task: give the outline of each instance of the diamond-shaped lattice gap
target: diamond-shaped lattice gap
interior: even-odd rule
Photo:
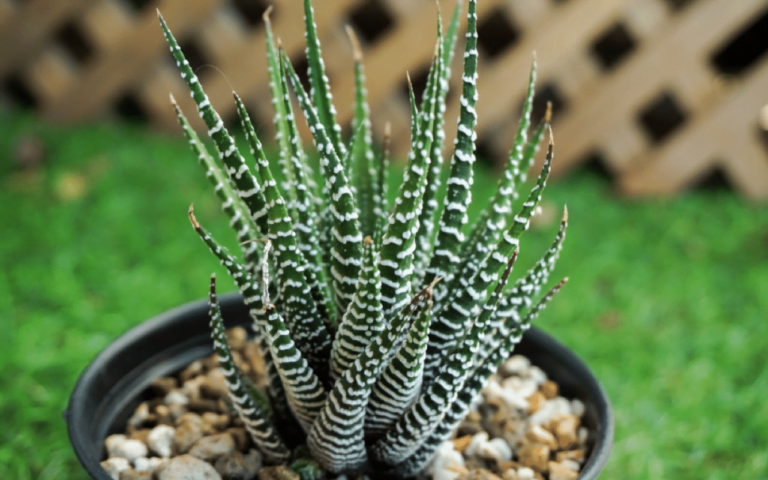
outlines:
[[[677,12],[682,10],[695,2],[697,0],[663,0],[672,11]]]
[[[308,95],[310,93],[311,87],[308,71],[309,66],[308,61],[306,55],[303,54],[298,58],[291,60],[292,65],[296,73],[300,79],[302,85],[307,93]]]
[[[192,38],[188,38],[181,42],[180,45],[181,50],[193,71],[200,79],[206,71],[200,71],[201,67],[211,64],[204,51],[198,44],[196,40]]]
[[[663,92],[645,106],[638,114],[638,119],[641,125],[653,142],[658,143],[663,141],[684,124],[687,117],[686,111],[682,108],[671,92]]]
[[[476,141],[475,150],[476,162],[488,170],[498,172],[504,165],[501,158],[497,154],[494,149],[491,142],[491,135],[487,134],[482,136]]]
[[[157,0],[123,0],[126,4],[130,6],[136,13],[138,13],[150,8],[150,7],[157,6],[158,2]]]
[[[119,98],[115,104],[115,112],[123,119],[130,122],[145,122],[149,119],[146,111],[140,103],[133,92],[129,92]]]
[[[232,5],[250,27],[255,28],[261,26],[263,23],[263,15],[269,6],[269,2],[262,0],[232,0]],[[276,15],[274,9],[271,15],[273,21]]]
[[[702,190],[709,192],[722,191],[731,191],[731,182],[726,171],[719,165],[716,162],[709,170],[705,172],[699,177],[692,182],[691,186],[693,189]]]
[[[362,38],[365,43],[370,44],[376,43],[394,24],[394,20],[385,5],[383,5],[381,0],[367,0],[350,12],[349,18],[356,31]]]
[[[73,22],[69,22],[62,27],[56,35],[56,40],[75,61],[80,64],[84,64],[92,57],[93,51],[92,47],[78,26]]]
[[[723,74],[738,75],[743,73],[753,65],[768,52],[768,8],[766,8],[751,21],[731,37],[727,43],[712,54],[711,61],[714,67]]]
[[[621,23],[616,23],[605,31],[592,43],[591,50],[592,54],[598,59],[603,70],[610,70],[614,68],[632,52],[636,46],[636,42],[626,27]]]
[[[3,81],[2,89],[15,104],[23,108],[27,108],[32,109],[36,107],[38,102],[33,93],[29,89],[25,82],[17,74],[13,74]]]
[[[512,47],[519,37],[519,31],[509,17],[504,8],[497,7],[485,15],[478,25],[478,43],[485,53],[488,59],[492,59]]]
[[[612,181],[615,175],[611,170],[603,152],[599,150],[591,150],[580,156],[580,158],[576,163],[579,169],[593,176],[604,180],[608,183]]]

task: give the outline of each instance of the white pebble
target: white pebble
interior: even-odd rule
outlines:
[[[495,458],[501,461],[510,461],[512,458],[512,450],[505,440],[501,438],[495,438],[491,440],[488,445],[493,446],[497,453]]]
[[[573,460],[567,459],[565,459],[559,462],[562,466],[563,466],[575,471],[578,472],[580,471],[580,467],[579,463]]]
[[[546,373],[540,368],[536,366],[532,366],[529,371],[530,378],[535,382],[537,386],[541,386],[547,379]]]
[[[522,397],[529,397],[535,393],[538,389],[538,385],[532,380],[513,376],[505,379],[500,386],[506,391],[511,391]]]
[[[461,453],[455,450],[453,443],[450,441],[445,441],[438,449],[433,460],[426,469],[426,473],[432,476],[433,480],[454,480],[460,475],[457,470],[464,465],[464,460]]]
[[[137,471],[147,471],[152,472],[150,459],[142,457],[136,459],[133,461],[134,469]],[[155,458],[157,457],[152,457]]]
[[[573,399],[570,403],[571,403],[571,410],[573,414],[579,417],[583,416],[585,412],[585,407],[584,403],[577,399]]]
[[[166,425],[158,425],[150,431],[147,437],[147,444],[151,450],[161,457],[166,458],[170,457],[172,452],[172,441],[175,434],[175,430],[173,427]]]
[[[520,467],[517,471],[518,476],[519,480],[532,480],[535,478],[535,474],[533,470],[527,467]]]
[[[578,431],[578,439],[579,443],[583,445],[584,444],[586,443],[588,439],[589,433],[588,429],[585,427],[580,427]]]
[[[529,359],[521,355],[514,355],[508,359],[502,364],[501,371],[505,376],[514,375],[520,375],[522,376],[527,374],[531,366]]]
[[[472,457],[477,455],[481,453],[481,449],[484,445],[488,443],[489,437],[488,432],[482,431],[474,435],[467,448],[465,451],[465,455],[468,457]]]
[[[102,462],[101,461],[101,465],[111,478],[115,480],[119,480],[120,472],[127,470],[131,468],[129,461],[123,458],[112,457]]]
[[[148,454],[147,446],[141,441],[128,439],[123,435],[112,435],[105,440],[105,445],[110,457],[117,457],[124,458],[131,461],[141,457],[146,457]]]
[[[550,420],[554,416],[571,414],[571,406],[569,401],[561,396],[547,401],[542,408],[529,417],[529,422],[533,424],[543,424]]]
[[[185,405],[189,402],[188,398],[185,394],[178,390],[173,390],[166,395],[164,399],[164,403],[168,405],[177,404]]]

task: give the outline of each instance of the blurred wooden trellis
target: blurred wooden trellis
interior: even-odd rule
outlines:
[[[760,139],[767,134],[758,126],[759,111],[768,101],[768,6],[765,0],[483,0],[479,2],[481,60],[479,72],[479,150],[501,165],[511,142],[533,49],[539,56],[538,116],[547,100],[554,102],[557,149],[556,173],[561,174],[586,161],[597,161],[626,195],[668,194],[684,188],[717,171],[749,198],[768,198],[768,152]],[[45,119],[66,121],[100,118],[111,113],[138,114],[166,129],[178,128],[167,98],[172,91],[190,114],[194,110],[172,63],[158,26],[154,7],[160,7],[194,66],[215,65],[198,71],[213,103],[225,118],[235,118],[231,90],[239,91],[265,130],[271,129],[261,14],[269,4],[274,4],[273,25],[299,70],[304,59],[301,1],[295,0],[0,0],[0,98],[5,102],[31,103]],[[375,128],[388,119],[396,126],[394,134],[400,153],[408,146],[409,118],[404,72],[409,71],[417,86],[424,81],[432,52],[435,8],[433,0],[328,0],[317,2],[316,11],[326,63],[341,121],[347,122],[351,116],[352,60],[343,25],[352,24],[363,40]],[[451,94],[447,117],[450,132],[458,112],[458,95]],[[455,0],[440,0],[445,16]],[[459,72],[461,58],[458,54],[452,69]],[[454,74],[454,92],[461,79]]]

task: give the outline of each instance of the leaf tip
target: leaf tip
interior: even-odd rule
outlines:
[[[566,204],[564,207],[564,211],[562,219],[562,223],[567,223],[568,221],[568,209]]]
[[[366,236],[364,239],[365,246],[366,245],[371,245],[373,244],[373,240],[371,236]]]
[[[262,18],[266,25],[271,26],[271,22],[270,17],[271,13],[273,10],[273,5],[269,5],[262,15]]]
[[[200,224],[198,223],[194,214],[194,209],[193,204],[190,204],[190,206],[188,210],[188,215],[193,227],[193,228],[198,229],[200,228]]]
[[[351,43],[352,47],[354,61],[357,63],[361,63],[363,59],[362,51],[360,43],[358,38],[354,30],[349,24],[345,26],[346,31]]]
[[[548,100],[547,104],[544,121],[549,124],[551,122],[552,112],[552,102]]]

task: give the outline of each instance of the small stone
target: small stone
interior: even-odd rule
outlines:
[[[464,459],[461,453],[455,450],[452,442],[448,441],[442,443],[436,452],[435,456],[426,469],[425,473],[432,476],[432,480],[454,480],[460,475],[467,472]]]
[[[222,480],[222,478],[212,465],[190,455],[181,455],[170,460],[161,468],[157,472],[157,480]]]
[[[219,367],[207,373],[200,385],[200,395],[203,397],[213,399],[228,398],[229,392],[228,388],[226,385],[224,376]]]
[[[226,331],[226,336],[231,350],[240,350],[245,347],[248,335],[246,330],[242,327],[237,326]]]
[[[512,450],[505,440],[501,438],[494,438],[488,442],[487,446],[485,449],[486,452],[490,454],[489,456],[499,462],[503,462],[511,460],[513,454]]]
[[[300,480],[300,476],[296,472],[285,466],[275,466],[271,467],[266,467],[261,469],[258,474],[258,480]]]
[[[528,444],[518,451],[518,457],[521,464],[534,470],[539,472],[543,472],[547,470],[547,463],[549,459],[550,448],[545,445],[537,444]]]
[[[454,448],[455,450],[463,453],[469,445],[472,439],[472,435],[466,435],[459,438],[454,439],[453,442]]]
[[[178,404],[181,405],[185,405],[189,403],[189,398],[180,390],[173,390],[167,394],[164,398],[164,403],[168,405]]]
[[[200,417],[191,413],[183,414],[177,422],[177,427],[172,442],[174,451],[182,454],[187,453],[192,446],[203,436],[202,431],[203,423]]]
[[[561,463],[566,460],[578,462],[582,462],[585,457],[583,451],[579,450],[570,450],[566,451],[556,452],[556,460]]]
[[[236,449],[241,452],[245,452],[250,445],[250,437],[245,428],[236,427],[238,428],[229,428],[225,431],[232,436],[235,442]]]
[[[578,417],[582,417],[584,415],[585,411],[585,406],[583,402],[577,399],[573,399],[570,403],[571,403],[571,412]]]
[[[571,412],[570,407],[570,403],[566,398],[558,397],[547,401],[541,409],[529,417],[529,422],[535,424],[546,424],[551,419],[560,415],[569,415]]]
[[[157,424],[173,425],[174,421],[169,407],[161,404],[156,406],[155,410],[156,416]]]
[[[474,469],[467,473],[460,475],[456,480],[502,480],[502,479],[490,471],[482,468],[477,468],[479,469]]]
[[[559,462],[561,465],[571,469],[577,472],[579,472],[581,468],[580,463],[574,460],[569,460],[564,460]]]
[[[189,451],[189,455],[196,457],[209,462],[214,461],[224,455],[231,453],[235,448],[235,442],[231,435],[227,433],[212,435],[201,438],[195,443]]]
[[[502,381],[501,385],[504,390],[514,392],[516,396],[529,397],[537,392],[538,387],[534,381],[530,379],[513,376]]]
[[[171,456],[172,452],[173,439],[177,429],[167,425],[159,425],[152,430],[147,437],[146,442],[151,450],[160,457],[167,458]]]
[[[589,438],[589,432],[587,428],[585,427],[580,427],[578,431],[578,442],[581,447],[586,446],[586,444]]]
[[[529,377],[535,382],[537,386],[541,386],[547,379],[547,375],[542,369],[537,366],[532,366],[529,370]]]
[[[172,404],[168,406],[172,419],[176,422],[183,414],[187,413],[187,409],[184,405],[180,404]]]
[[[187,367],[179,374],[179,378],[182,383],[204,373],[204,366],[202,361],[198,360],[193,362]]]
[[[126,458],[112,457],[100,463],[102,467],[113,480],[119,480],[120,472],[127,470],[131,468],[130,462]]]
[[[560,450],[570,450],[577,446],[578,442],[578,436],[579,418],[573,415],[565,415],[553,420],[551,425],[553,433],[555,434],[558,444]]]
[[[505,361],[504,361],[499,371],[503,377],[508,377],[512,375],[519,375],[521,376],[527,374],[531,365],[529,359],[521,355],[514,355]]]
[[[176,378],[170,377],[161,377],[152,381],[150,386],[158,395],[165,396],[173,390],[178,388],[178,382]]]
[[[142,442],[138,440],[129,439],[122,435],[110,435],[105,441],[106,448],[110,457],[118,457],[127,459],[128,461],[132,461],[138,458],[148,456],[148,451],[147,446]]]
[[[131,439],[140,441],[146,444],[147,443],[146,441],[148,436],[151,431],[151,429],[139,429],[132,432],[131,431],[129,438]]]
[[[549,474],[549,480],[573,480],[577,479],[579,475],[577,471],[575,471],[556,462],[552,462],[548,462]]]
[[[481,431],[473,436],[469,444],[464,453],[466,457],[473,457],[480,454],[481,449],[489,440],[489,436],[487,432]]]
[[[540,410],[544,406],[546,402],[546,398],[542,392],[537,391],[527,399],[529,406],[528,411],[529,415],[533,414]]]
[[[202,398],[201,389],[201,385],[207,381],[207,377],[204,375],[199,375],[195,377],[184,382],[181,388],[181,390],[188,399],[193,400],[198,400]]]
[[[153,473],[146,471],[140,471],[132,469],[121,471],[119,475],[119,480],[152,480]]]
[[[207,412],[202,415],[203,422],[205,427],[209,425],[214,431],[220,431],[226,428],[229,422],[229,416],[225,414],[220,415],[212,412]]]
[[[550,380],[546,380],[541,386],[540,390],[544,394],[547,399],[552,399],[558,397],[558,389],[559,391],[558,385],[554,382]]]
[[[520,478],[517,473],[517,469],[513,468],[508,468],[506,469],[505,469],[502,476],[502,480],[519,480]]]
[[[207,412],[226,412],[226,406],[224,403],[224,408],[220,405],[218,401],[210,399],[190,399],[186,406],[189,411],[199,413],[201,414]]]
[[[518,473],[519,480],[534,480],[536,471],[535,473],[534,470],[533,470],[527,467],[522,467],[517,470],[517,475]]]
[[[546,445],[552,450],[558,450],[558,442],[554,435],[549,431],[539,425],[531,424],[526,433],[525,438],[531,443],[536,443]]]
[[[145,402],[141,402],[132,415],[127,422],[129,426],[137,428],[141,427],[147,420],[150,415],[149,405]]]
[[[267,383],[267,378],[266,365],[265,367],[263,356],[258,345],[254,342],[248,342],[243,350],[243,354],[246,360],[251,365],[251,372],[249,376],[254,382],[257,387],[265,387]]]
[[[215,468],[224,480],[250,480],[254,478],[262,466],[262,459],[260,454],[253,449],[249,455],[244,455],[238,451],[234,451],[220,457],[215,463]]]

